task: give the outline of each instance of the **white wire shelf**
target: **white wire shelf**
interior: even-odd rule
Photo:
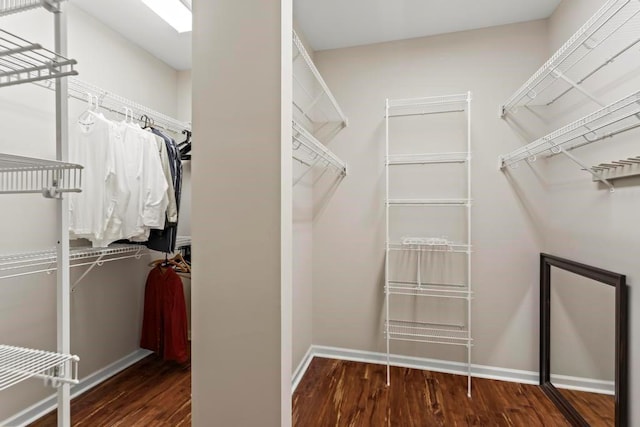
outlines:
[[[584,81],[611,63],[621,55],[630,50],[640,42],[638,31],[640,23],[640,2],[633,0],[609,0],[521,87],[505,103],[501,108],[501,116],[513,112],[519,107],[527,105],[549,105],[573,89],[577,89],[593,99],[593,97],[580,86]],[[585,64],[586,70],[577,70],[577,65],[589,57],[594,57],[595,64]]]
[[[0,391],[4,390],[20,382],[30,378],[41,378],[55,386],[61,383],[78,384],[78,366],[79,358],[73,355],[61,354],[39,350],[28,349],[4,345],[0,345]]]
[[[333,167],[340,175],[344,176],[347,172],[347,168],[346,163],[339,158],[319,141],[314,136],[298,123],[294,121],[292,122],[293,132],[293,158],[311,168],[318,164],[322,164]]]
[[[49,273],[57,270],[57,253],[55,248],[47,250],[27,252],[4,255],[0,256],[0,279],[4,279],[39,273]],[[138,259],[149,253],[147,248],[143,245],[129,244],[115,244],[106,248],[95,248],[79,247],[70,249],[70,259],[71,267],[101,265],[106,262],[134,258]],[[85,277],[85,273],[76,283]]]
[[[44,48],[40,45],[32,43],[11,33],[0,29],[0,87],[10,86],[25,83],[35,82],[79,74],[74,68],[78,61],[66,58]]]
[[[425,283],[421,283],[405,281],[397,281],[389,280],[387,291],[391,295],[419,296],[430,297],[456,299],[468,299],[471,297],[472,293],[467,285]]]
[[[59,5],[63,0],[0,0],[0,17],[25,11],[41,7],[43,7],[50,11],[54,12],[59,10]]]
[[[0,154],[0,194],[41,193],[48,197],[53,197],[60,193],[71,192],[81,192],[83,166],[75,164],[4,154]]]
[[[404,207],[418,207],[423,206],[446,207],[465,207],[471,204],[471,199],[389,199],[388,202],[389,206]]]
[[[414,154],[403,154],[389,155],[387,161],[389,165],[414,165],[437,164],[447,164],[466,163],[469,159],[469,153],[465,152],[453,152],[449,153],[436,153]]]
[[[473,340],[469,336],[469,332],[465,327],[456,325],[448,325],[422,322],[399,320],[388,320],[385,325],[390,339],[396,340],[427,343],[444,344],[464,346],[470,346]]]
[[[347,126],[348,120],[305,48],[298,35],[293,31],[293,62],[294,100],[293,104],[294,112],[294,118],[306,128],[319,140],[325,143],[331,139],[342,129]]]
[[[178,249],[186,247],[191,246],[192,242],[192,240],[191,236],[177,236],[176,239],[176,246],[175,244],[176,249]]]
[[[601,163],[598,165],[590,167],[591,171],[598,173],[605,179],[609,181],[614,181],[620,179],[640,176],[640,156],[632,157],[608,163]],[[595,182],[601,180],[594,176],[593,181]]]
[[[390,251],[403,251],[426,252],[444,252],[461,253],[470,254],[472,249],[471,245],[456,243],[450,243],[446,245],[406,244],[400,243],[391,243],[386,247]]]
[[[583,146],[618,134],[636,128],[640,126],[640,90],[597,111],[559,129],[529,144],[500,157],[500,164],[501,168],[512,166],[525,159],[531,162],[535,161],[539,155],[551,155]]]
[[[69,97],[83,101],[87,101],[97,99],[99,107],[105,110],[118,114],[125,115],[124,107],[129,109],[134,119],[138,119],[142,116],[145,115],[153,119],[154,125],[174,133],[180,133],[184,130],[191,130],[191,123],[183,122],[138,103],[90,83],[75,77],[71,77],[67,79]],[[55,81],[48,81],[40,84],[39,85],[55,91]]]
[[[434,114],[454,112],[465,112],[469,107],[470,94],[461,94],[441,96],[419,98],[388,100],[388,108],[387,113],[389,117],[394,117],[418,115]]]

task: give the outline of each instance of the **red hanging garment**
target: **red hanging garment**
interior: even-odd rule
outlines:
[[[146,282],[142,334],[140,347],[154,351],[165,360],[172,360],[181,363],[188,361],[188,331],[186,308],[182,280],[172,268],[157,266],[150,271]]]

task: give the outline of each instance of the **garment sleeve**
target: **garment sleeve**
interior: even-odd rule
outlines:
[[[160,136],[154,135],[159,151],[164,176],[168,186],[167,193],[168,201],[168,205],[166,213],[167,215],[167,221],[172,224],[178,223],[178,213],[175,195],[175,191],[173,183],[173,179],[170,166],[170,160],[165,141]]]
[[[168,204],[168,198],[167,193],[168,185],[163,170],[160,158],[158,154],[155,138],[152,134],[147,134],[145,141],[144,150],[143,189],[143,214],[142,212],[144,226],[159,229],[163,229],[165,225],[165,216]]]

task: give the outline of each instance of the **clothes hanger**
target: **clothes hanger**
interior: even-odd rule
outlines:
[[[165,267],[175,267],[182,268],[182,266],[178,263],[173,260],[174,259],[169,259],[167,254],[165,254],[165,258],[163,259],[159,259],[155,260],[150,263],[149,262],[149,267],[158,267],[156,266]]]
[[[171,260],[178,264],[179,267],[176,268],[176,272],[191,273],[191,271],[190,264],[186,261],[182,255],[182,253],[178,252],[174,257],[169,260]]]
[[[97,96],[96,99],[96,104],[95,108],[93,103],[94,97],[90,92],[86,92],[88,105],[87,108],[78,118],[78,123],[86,126],[90,126],[95,123],[95,119],[93,115],[97,107]]]

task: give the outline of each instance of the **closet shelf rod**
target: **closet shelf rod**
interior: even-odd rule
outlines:
[[[501,106],[500,116],[504,118],[509,113],[515,110],[518,106],[527,105],[535,100],[559,79],[565,76],[566,72],[570,70],[616,34],[640,13],[640,4],[633,0],[609,0],[535,73]],[[573,89],[584,90],[580,84],[597,72],[612,62],[638,42],[636,39],[633,43],[626,45],[590,71],[575,83],[569,82],[569,88],[542,105],[549,105]],[[595,99],[589,94],[590,98]]]
[[[500,168],[503,169],[509,166],[514,167],[520,162],[524,160],[531,162],[535,161],[538,156],[560,154],[563,150],[568,151],[618,134],[638,127],[638,121],[640,117],[640,90],[630,95],[567,125],[531,143],[500,157]]]

